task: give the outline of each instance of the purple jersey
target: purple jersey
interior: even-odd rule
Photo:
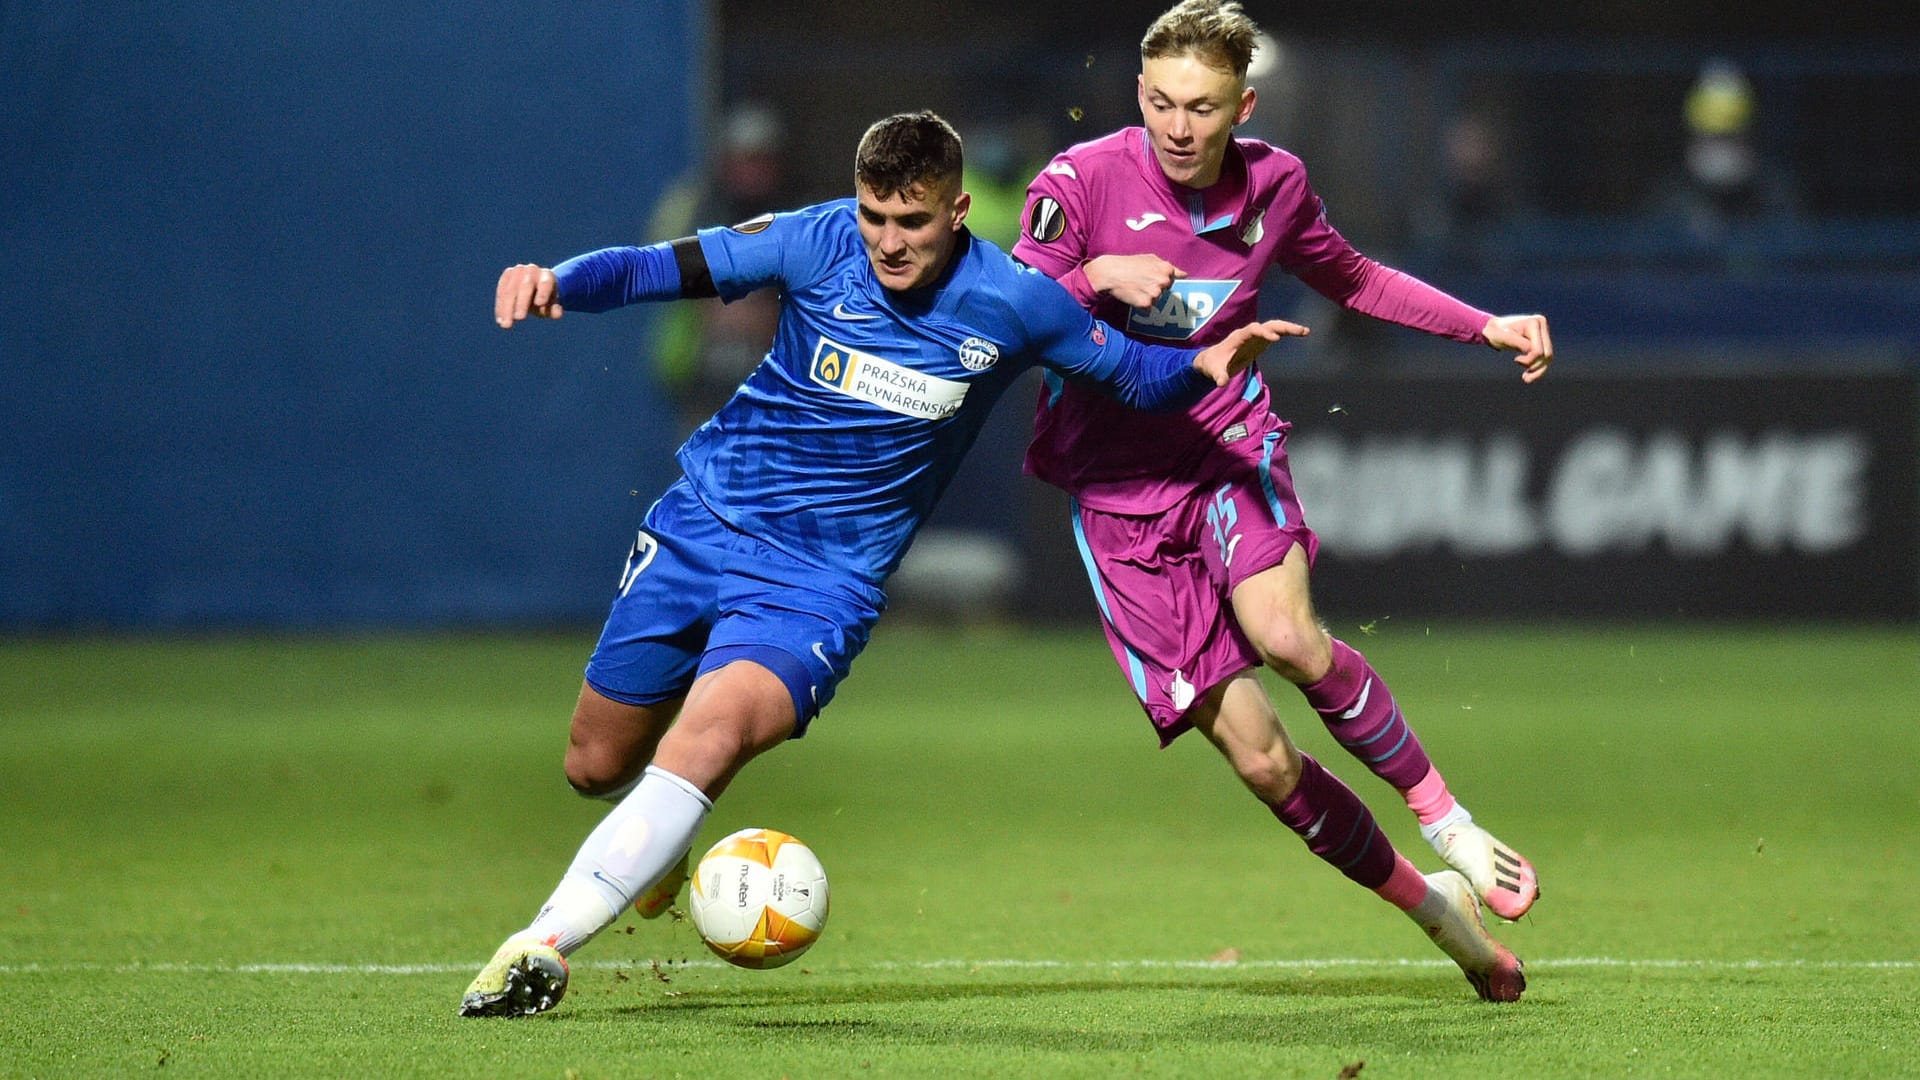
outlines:
[[[1298,158],[1261,140],[1239,139],[1229,145],[1219,181],[1202,191],[1178,185],[1164,176],[1142,127],[1129,127],[1060,153],[1032,182],[1016,257],[1059,281],[1098,317],[1141,340],[1188,346],[1211,345],[1257,317],[1259,284],[1268,267],[1278,265],[1330,299],[1363,313],[1462,341],[1478,341],[1489,316],[1410,277],[1363,257],[1331,226]],[[1026,471],[1077,496],[1086,507],[1114,513],[1145,514],[1163,511],[1189,493],[1194,478],[1208,475],[1207,457],[1271,424],[1268,392],[1256,369],[1250,367],[1227,386],[1210,393],[1185,413],[1148,415],[1112,401],[1091,388],[1049,377],[1026,458]],[[1093,291],[1082,268],[1092,257],[1146,253],[1162,256],[1185,273],[1151,308],[1133,308]]]

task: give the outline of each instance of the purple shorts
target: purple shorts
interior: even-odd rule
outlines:
[[[1196,481],[1185,497],[1161,513],[1143,516],[1101,512],[1073,503],[1075,533],[1114,656],[1165,746],[1192,726],[1185,715],[1193,704],[1226,678],[1262,662],[1236,622],[1230,601],[1233,590],[1247,578],[1280,564],[1296,545],[1303,547],[1311,563],[1317,552],[1317,536],[1305,525],[1287,465],[1283,426],[1251,442],[1246,454],[1220,455],[1218,469]]]

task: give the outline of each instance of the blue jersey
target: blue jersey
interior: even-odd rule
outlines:
[[[876,585],[895,569],[976,437],[992,405],[1020,374],[1035,364],[1102,385],[1121,399],[1149,408],[1183,407],[1213,384],[1191,367],[1194,351],[1139,344],[1091,317],[1061,285],[1013,260],[993,244],[962,233],[949,266],[933,285],[904,292],[889,291],[877,281],[858,231],[856,200],[843,199],[735,227],[702,230],[697,236],[715,287],[726,301],[768,286],[783,290],[782,312],[771,350],[734,396],[678,450],[677,458],[699,499],[728,524],[806,562],[843,570]]]

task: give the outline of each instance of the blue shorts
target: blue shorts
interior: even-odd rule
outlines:
[[[682,477],[649,509],[625,567],[603,633],[586,668],[586,681],[603,696],[626,704],[649,705],[684,695],[698,676],[736,660],[750,660],[774,672],[786,685],[795,702],[797,738],[830,699],[867,643],[886,601],[879,589],[851,575],[799,561],[718,519]]]

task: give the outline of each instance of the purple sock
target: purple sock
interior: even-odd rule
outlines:
[[[1342,781],[1322,768],[1310,755],[1302,754],[1301,778],[1295,788],[1272,813],[1304,840],[1312,852],[1361,886],[1378,890],[1393,875],[1397,854],[1364,803]]]
[[[1325,677],[1299,689],[1339,743],[1373,772],[1402,792],[1417,786],[1433,767],[1421,744],[1403,718],[1388,688],[1361,654],[1337,638],[1332,642],[1333,664]]]

